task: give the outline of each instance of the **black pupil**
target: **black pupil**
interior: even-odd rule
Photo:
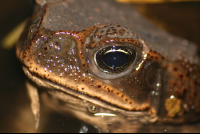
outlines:
[[[128,61],[128,57],[125,53],[121,52],[114,51],[112,52],[106,53],[103,57],[103,62],[107,65],[113,68],[119,67],[123,65]]]
[[[107,73],[114,74],[122,72],[126,70],[131,66],[134,61],[136,57],[136,53],[135,50],[126,46],[109,46],[104,48],[103,48],[94,55],[96,55],[95,60],[97,66],[103,71]]]

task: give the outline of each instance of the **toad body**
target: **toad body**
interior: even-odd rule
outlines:
[[[38,90],[42,94],[49,94],[44,97],[52,108],[58,111],[69,112],[84,121],[96,125],[100,128],[107,129],[112,132],[113,128],[107,128],[106,123],[110,122],[113,124],[127,123],[129,125],[117,127],[119,131],[137,132],[143,123],[167,123],[178,124],[198,121],[200,117],[200,88],[199,59],[197,56],[197,48],[195,44],[188,42],[185,46],[185,40],[171,35],[159,29],[144,18],[137,12],[133,6],[120,4],[110,0],[103,0],[99,1],[89,0],[86,2],[82,0],[45,0],[36,0],[37,5],[34,13],[21,36],[16,48],[16,54],[18,58],[22,63],[24,72],[32,82],[28,82],[27,86],[32,103],[32,108],[35,118],[37,128],[39,123],[39,97]],[[98,113],[112,113],[117,116],[112,119],[107,117],[101,118],[93,116]],[[42,87],[46,90],[38,89],[35,87]],[[66,105],[59,105],[63,101]],[[54,101],[55,99],[60,101]]]

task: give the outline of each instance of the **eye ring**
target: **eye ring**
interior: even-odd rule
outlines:
[[[108,47],[103,48],[96,52],[95,57],[94,55],[94,60],[96,64],[103,72],[111,74],[116,74],[122,72],[126,70],[131,66],[134,61],[136,57],[136,51],[128,47],[122,46],[110,46]]]

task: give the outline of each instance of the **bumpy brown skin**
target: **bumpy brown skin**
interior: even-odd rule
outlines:
[[[17,45],[16,53],[18,58],[31,73],[33,75],[66,88],[66,90],[72,90],[77,91],[77,94],[82,93],[126,110],[133,111],[149,111],[150,114],[157,114],[160,121],[178,123],[183,123],[189,121],[195,121],[199,119],[200,115],[200,87],[199,60],[196,54],[196,46],[190,42],[187,47],[181,44],[183,40],[168,34],[160,30],[140,16],[134,9],[128,5],[122,6],[118,4],[101,0],[97,4],[92,0],[86,4],[82,1],[66,1],[49,3],[45,5],[35,13],[35,14],[30,20]],[[113,74],[105,73],[94,63],[94,54],[100,49],[110,45],[128,46],[136,49],[136,57],[134,63],[126,70],[118,74]],[[176,110],[172,109],[174,105],[179,105],[180,109]],[[177,101],[166,101],[175,97]],[[128,17],[131,16],[133,20]],[[168,114],[174,112],[173,114]]]

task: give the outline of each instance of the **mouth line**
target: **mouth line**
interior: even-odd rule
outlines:
[[[108,109],[112,111],[121,113],[126,116],[127,116],[127,114],[131,116],[138,115],[136,116],[141,115],[148,114],[149,110],[147,111],[136,111],[126,110],[118,107],[107,102],[100,100],[97,98],[89,96],[79,91],[76,91],[69,88],[67,88],[61,85],[54,83],[47,79],[44,79],[38,76],[36,76],[31,72],[26,68],[28,67],[22,66],[22,68],[28,78],[32,80],[38,87],[43,87],[52,90],[56,90],[62,92],[71,96],[74,97],[87,101],[93,104],[101,107],[104,108]]]
[[[84,101],[88,102],[99,107],[101,107],[114,112],[114,113],[118,113],[123,115],[123,116],[129,120],[140,120],[140,122],[146,123],[151,122],[149,123],[157,121],[158,119],[157,115],[152,116],[152,114],[148,111],[150,110],[144,111],[132,111],[123,109],[116,106],[103,101],[93,97],[87,95],[80,92],[78,92],[60,85],[56,84],[52,82],[47,79],[42,79],[41,77],[37,76],[36,76],[29,71],[25,66],[22,66],[22,68],[28,78],[32,80],[38,87],[43,87],[49,90],[55,90],[59,92],[61,92],[72,97],[77,98],[75,99],[80,99]],[[146,118],[143,118],[144,117]]]

